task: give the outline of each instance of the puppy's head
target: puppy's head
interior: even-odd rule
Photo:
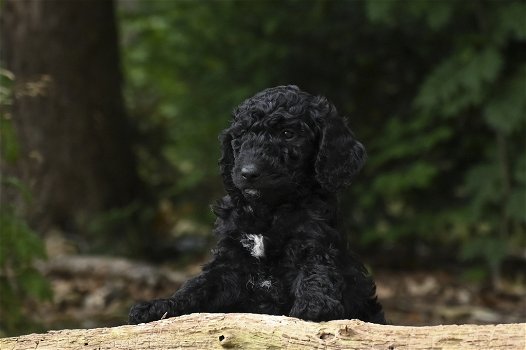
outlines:
[[[243,102],[234,110],[232,125],[221,134],[222,154],[220,161],[221,172],[226,189],[231,194],[240,194],[250,201],[276,201],[288,198],[296,193],[303,193],[320,187],[328,192],[334,192],[350,182],[352,176],[360,170],[366,158],[365,149],[354,137],[342,118],[338,115],[334,106],[323,97],[315,97],[300,90],[295,86],[279,86],[261,92]]]

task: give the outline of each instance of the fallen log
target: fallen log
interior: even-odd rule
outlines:
[[[82,329],[51,331],[45,334],[36,334],[0,339],[0,350],[50,349],[57,350],[83,349],[87,350],[100,349],[224,349],[228,348],[247,349],[383,349],[387,350],[452,349],[489,349],[524,350],[526,346],[526,323],[514,324],[480,325],[457,325],[413,327],[370,324],[355,320],[340,320],[317,323],[304,321],[291,317],[248,314],[214,314],[202,313],[188,315],[135,326],[122,326],[111,328]]]
[[[150,264],[133,261],[123,258],[100,256],[72,255],[63,255],[48,260],[36,262],[36,267],[38,271],[47,276],[52,275],[56,275],[82,277],[88,277],[93,278],[99,276],[106,279],[123,279],[135,283],[143,283],[150,286],[162,283],[167,283],[178,286],[188,279],[188,275],[162,268],[156,267]]]

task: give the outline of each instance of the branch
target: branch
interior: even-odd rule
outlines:
[[[313,348],[336,349],[383,349],[387,350],[450,349],[489,349],[524,350],[526,345],[526,323],[516,324],[481,325],[456,325],[421,327],[409,327],[371,324],[355,320],[340,320],[318,323],[308,322],[290,317],[249,314],[214,314],[203,313],[187,315],[135,326],[123,326],[111,328],[83,329],[52,331],[45,334],[33,334],[16,337],[0,339],[0,349],[13,350],[35,349],[39,350],[50,349],[90,349],[213,349],[233,348],[244,349],[298,349]]]

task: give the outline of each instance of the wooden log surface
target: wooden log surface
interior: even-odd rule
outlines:
[[[88,350],[121,349],[249,349],[378,349],[390,350],[449,349],[526,350],[526,323],[487,325],[455,325],[414,327],[370,324],[355,320],[339,320],[319,323],[309,322],[284,316],[275,316],[251,314],[217,314],[199,313],[133,326],[129,325],[110,328],[82,329],[51,331],[44,334],[33,334],[0,339],[0,350],[50,349],[57,350],[83,349]]]

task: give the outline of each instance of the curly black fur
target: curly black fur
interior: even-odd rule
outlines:
[[[375,296],[375,286],[363,265],[346,252],[343,239],[336,228],[337,191],[349,183],[365,162],[366,153],[331,103],[325,97],[315,97],[300,90],[295,86],[280,86],[265,90],[246,100],[234,110],[232,124],[221,134],[222,152],[220,168],[227,194],[213,207],[217,217],[215,228],[218,242],[211,261],[204,266],[201,274],[185,283],[172,297],[136,304],[130,311],[129,322],[133,324],[158,320],[165,314],[170,317],[197,312],[239,312],[287,315],[313,321],[352,318],[378,323],[385,323],[382,309]]]

